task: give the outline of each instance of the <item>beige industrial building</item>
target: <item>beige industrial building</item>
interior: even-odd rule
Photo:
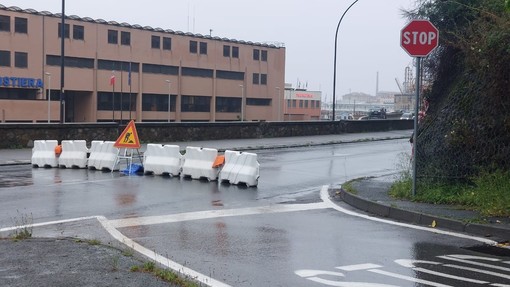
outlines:
[[[0,6],[0,122],[59,122],[62,110],[65,122],[107,122],[132,119],[150,122],[183,121],[283,120],[284,99],[282,93],[284,89],[285,48],[281,45],[267,44],[175,31],[85,17],[66,16],[63,36],[61,32],[61,14],[10,7]],[[62,35],[65,45],[64,94],[60,97],[61,49],[60,45]]]

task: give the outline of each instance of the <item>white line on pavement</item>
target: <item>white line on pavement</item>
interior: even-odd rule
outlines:
[[[146,225],[181,222],[185,221],[207,219],[222,217],[243,216],[248,215],[267,214],[288,212],[303,211],[329,208],[329,206],[323,202],[318,203],[302,204],[289,204],[281,205],[277,204],[273,205],[257,207],[234,209],[210,210],[158,216],[143,217],[123,219],[111,220],[109,222],[113,227],[117,228]]]
[[[367,215],[356,212],[343,208],[332,202],[329,196],[328,190],[329,186],[326,185],[321,188],[320,194],[321,198],[329,207],[334,209],[345,214],[383,223],[409,228],[440,234],[461,238],[473,240],[485,243],[491,245],[496,245],[497,242],[489,239],[478,237],[472,236],[465,234],[454,232],[447,231],[438,229],[398,222]]]
[[[208,286],[215,287],[227,287],[231,286],[224,283],[202,274],[189,268],[175,262],[165,257],[158,254],[154,251],[146,248],[127,237],[120,232],[114,227],[111,224],[105,217],[101,216],[97,218],[102,225],[115,239],[149,258],[171,269],[200,282]]]
[[[65,220],[53,221],[38,223],[22,225],[4,228],[1,228],[0,231],[1,232],[11,231],[14,230],[27,228],[45,226],[50,225],[67,223],[71,222],[87,220],[92,219],[96,219],[99,217],[95,216],[87,216],[89,217],[84,217],[68,219]]]

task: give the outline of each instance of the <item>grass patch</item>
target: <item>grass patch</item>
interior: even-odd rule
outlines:
[[[342,184],[342,189],[352,194],[357,194],[357,190],[354,188],[352,184],[357,180],[353,180]]]
[[[126,248],[122,250],[122,255],[126,257],[132,257],[134,256],[134,252],[133,250],[129,248]]]
[[[11,235],[14,240],[22,240],[27,239],[32,237],[33,231],[33,218],[32,214],[24,214],[17,211],[18,215],[17,217],[13,219],[14,223],[14,225],[19,228],[14,230],[13,234]]]
[[[467,209],[477,210],[482,216],[510,216],[510,171],[497,171],[492,173],[482,173],[478,176],[471,179],[472,184],[426,184],[420,183],[417,188],[417,193],[415,197],[411,197],[412,181],[411,177],[404,177],[396,181],[390,188],[390,195],[397,198],[409,199],[417,201],[438,204],[460,205]]]
[[[358,192],[356,188],[354,186],[355,183],[358,182],[372,178],[374,177],[360,177],[362,178],[357,178],[346,182],[342,184],[341,188],[345,191],[350,193],[353,194],[357,194]]]
[[[186,287],[199,287],[198,284],[190,280],[181,277],[171,270],[158,268],[154,262],[150,261],[144,263],[144,264],[140,266],[132,266],[130,269],[131,272],[143,272],[150,273],[154,275],[167,282],[169,282],[177,286]]]
[[[97,239],[90,239],[92,240],[87,240],[87,243],[90,245],[100,245],[101,243],[101,241]]]

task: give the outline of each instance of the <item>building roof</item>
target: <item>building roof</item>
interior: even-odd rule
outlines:
[[[170,29],[154,28],[150,26],[142,26],[138,24],[120,23],[113,21],[108,21],[101,19],[93,19],[89,17],[80,17],[76,15],[66,15],[66,19],[109,25],[142,30],[153,31],[164,33],[177,35],[181,35],[198,38],[202,38],[215,40],[236,43],[257,46],[272,48],[281,48],[285,47],[284,43],[279,42],[265,43],[255,42],[225,38],[213,37],[209,35],[194,34],[190,32],[174,31]],[[53,13],[46,11],[37,11],[33,9],[22,9],[16,6],[7,7],[1,4],[0,5],[0,10],[12,11],[30,14],[46,16],[50,17],[61,18],[62,13]]]

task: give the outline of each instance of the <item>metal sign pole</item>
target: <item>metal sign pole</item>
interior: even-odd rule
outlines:
[[[416,168],[417,162],[416,158],[417,150],[417,140],[418,124],[419,100],[420,88],[420,84],[421,74],[420,76],[421,57],[416,57],[416,100],[415,107],[414,122],[413,145],[413,159],[412,166],[413,164],[412,178],[413,176],[412,183],[412,196],[416,196]]]

